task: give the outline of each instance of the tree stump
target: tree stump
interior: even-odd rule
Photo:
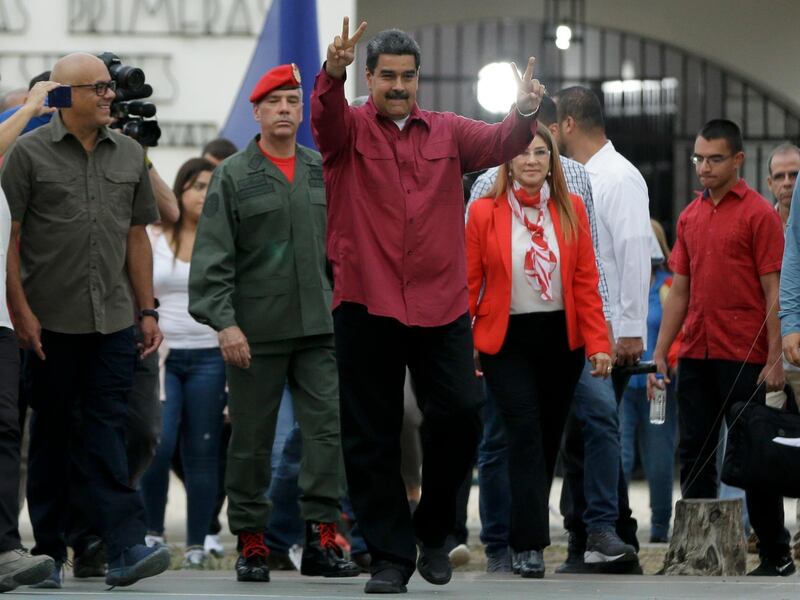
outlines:
[[[746,570],[746,546],[743,527],[742,500],[689,499],[676,502],[674,526],[669,548],[664,560],[663,574],[668,575],[694,575],[733,576],[744,575]]]

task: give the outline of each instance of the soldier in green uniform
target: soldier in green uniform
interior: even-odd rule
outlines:
[[[344,482],[340,445],[338,386],[331,313],[331,287],[326,268],[326,203],[320,154],[296,143],[296,131],[302,119],[302,93],[298,68],[291,63],[266,72],[249,97],[261,132],[244,150],[228,158],[214,171],[194,245],[189,286],[189,311],[195,319],[219,331],[220,347],[227,365],[232,436],[229,444],[225,482],[230,530],[238,536],[240,555],[236,564],[238,581],[270,581],[263,535],[271,505],[265,495],[270,481],[270,458],[282,390],[288,381],[304,443],[299,479],[301,513],[306,522],[306,538],[301,569],[303,575],[356,576],[360,567],[345,559],[334,540]]]

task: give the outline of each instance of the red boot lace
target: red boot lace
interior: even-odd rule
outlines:
[[[267,558],[269,554],[269,550],[264,543],[263,534],[259,533],[253,533],[243,532],[239,536],[243,546],[242,555],[247,558],[257,555]]]
[[[324,548],[329,548],[339,550],[339,547],[336,542],[337,529],[334,523],[319,523],[320,545]]]

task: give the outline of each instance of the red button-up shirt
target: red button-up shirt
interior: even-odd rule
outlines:
[[[328,205],[328,257],[334,272],[333,308],[343,301],[364,304],[370,314],[390,317],[410,326],[439,326],[452,322],[468,310],[464,237],[464,202],[461,173],[501,164],[522,152],[533,138],[537,120],[519,116],[515,108],[501,123],[492,125],[447,113],[423,111],[415,105],[403,129],[377,111],[371,100],[359,108],[349,107],[345,99],[342,80],[330,77],[323,69],[316,77],[311,109],[312,131],[322,154]]]
[[[669,261],[673,272],[690,277],[690,296],[679,357],[697,359],[721,359],[761,364],[765,364],[768,356],[767,328],[763,325],[767,307],[759,276],[780,271],[784,245],[783,230],[779,216],[769,202],[740,179],[715,207],[708,194],[701,194],[684,209],[678,220],[676,242]]]

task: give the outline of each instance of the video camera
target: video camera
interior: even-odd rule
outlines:
[[[111,115],[115,120],[111,127],[119,129],[125,134],[137,141],[143,146],[152,147],[157,146],[161,133],[160,127],[154,118],[157,110],[155,104],[143,100],[153,95],[153,88],[145,82],[145,75],[142,69],[122,64],[118,56],[110,52],[105,52],[97,56],[105,63],[112,78],[116,83],[116,97],[111,106]]]

